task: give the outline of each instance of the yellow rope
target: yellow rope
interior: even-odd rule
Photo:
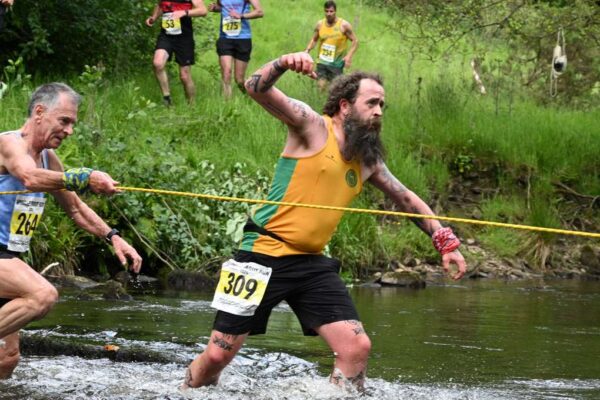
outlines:
[[[473,224],[542,232],[570,235],[594,238],[600,238],[600,233],[577,231],[513,224],[462,218],[427,215],[394,211],[362,209],[298,203],[257,199],[241,198],[226,196],[203,194],[156,189],[149,189],[123,186],[119,186],[118,189],[123,191],[170,195],[188,197],[207,199],[221,201],[227,201],[285,206],[310,208],[359,213],[405,217],[412,218],[433,219],[443,221]],[[29,191],[14,191],[10,192],[0,192],[0,195],[19,194],[29,193]]]

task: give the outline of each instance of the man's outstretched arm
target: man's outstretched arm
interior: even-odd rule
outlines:
[[[384,163],[379,163],[374,169],[368,180],[392,199],[401,211],[409,213],[434,216],[435,214],[427,204],[418,196],[407,188],[392,174]],[[442,254],[442,264],[445,271],[448,272],[450,263],[456,264],[458,268],[457,272],[452,278],[456,280],[462,278],[466,271],[466,263],[462,255],[458,249],[460,242],[449,228],[443,228],[438,220],[426,218],[410,218],[423,231],[432,238],[435,247]]]

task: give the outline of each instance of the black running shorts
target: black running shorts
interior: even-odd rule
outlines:
[[[155,50],[162,49],[166,51],[169,55],[169,59],[171,59],[174,52],[176,62],[181,66],[186,66],[195,64],[195,44],[193,36],[183,35],[168,35],[161,31],[158,37]]]
[[[338,68],[318,63],[316,68],[316,72],[319,79],[323,79],[329,81],[331,81],[336,77],[343,74],[343,68]]]
[[[20,253],[14,252],[7,250],[6,251],[6,246],[0,245],[0,259],[5,259],[20,258]],[[8,299],[0,298],[0,307],[1,307],[8,302],[12,300],[13,299]]]
[[[298,318],[305,336],[316,336],[315,328],[329,323],[348,320],[359,320],[358,314],[345,285],[339,276],[340,261],[320,255],[297,255],[281,257],[275,257],[239,250],[234,259],[240,262],[254,262],[272,269],[272,273],[261,303],[256,310],[254,316],[239,316],[218,310],[214,323],[213,328],[221,333],[236,335],[248,333],[252,335],[265,333],[269,317],[273,308],[282,301],[286,301]]]
[[[252,49],[252,39],[239,39],[219,38],[216,44],[217,54],[220,56],[231,56],[235,59],[245,62],[249,62]]]
[[[21,254],[21,253],[10,251],[6,249],[6,246],[0,245],[0,259],[5,259],[20,258]]]

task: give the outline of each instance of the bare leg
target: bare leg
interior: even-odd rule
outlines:
[[[240,349],[245,341],[247,334],[239,335],[232,335],[226,334],[213,330],[208,344],[204,352],[197,356],[195,360],[189,365],[183,387],[197,387],[215,384],[217,383],[221,372],[231,361]]]
[[[58,298],[58,292],[48,281],[18,258],[0,260],[0,298],[13,299],[0,308],[0,339],[21,329],[31,321],[40,319],[48,313]]]
[[[223,95],[226,99],[230,98],[232,94],[231,81],[233,58],[232,56],[220,56],[219,58],[222,76],[222,81]]]
[[[235,80],[238,87],[243,93],[246,93],[245,86],[244,87],[245,79],[245,75],[248,64],[247,62],[236,59],[235,60],[234,62],[235,66]]]
[[[335,356],[334,368],[330,380],[334,384],[344,386],[348,381],[359,390],[363,389],[366,376],[366,372],[368,357],[371,347],[371,343],[362,326],[359,321],[349,320],[351,321],[342,321],[326,324],[316,329],[316,332],[323,338],[333,351]]]
[[[5,336],[2,340],[4,341],[4,345],[0,345],[0,380],[6,379],[10,378],[20,359],[19,344],[19,333],[18,331]]]
[[[188,103],[189,104],[193,104],[195,99],[195,93],[196,95],[195,87],[193,79],[191,75],[191,64],[186,66],[180,66],[180,79],[183,85]]]
[[[170,96],[170,91],[167,73],[166,70],[166,64],[168,60],[169,56],[167,51],[163,49],[157,49],[154,54],[153,65],[156,77],[159,84],[160,89],[163,96]]]

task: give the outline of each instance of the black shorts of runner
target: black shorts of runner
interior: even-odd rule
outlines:
[[[155,50],[162,49],[166,51],[169,55],[169,59],[171,59],[174,52],[176,62],[181,66],[186,66],[195,64],[195,44],[193,36],[181,35],[168,35],[162,31],[158,37]]]
[[[21,253],[8,250],[7,249],[5,245],[0,244],[0,259],[5,259],[20,258],[21,254]]]
[[[326,65],[319,63],[317,65],[316,72],[319,79],[323,79],[329,81],[331,81],[336,77],[343,74],[343,68],[339,68]]]
[[[13,252],[6,249],[6,246],[0,245],[0,259],[7,259],[20,258],[20,253],[16,252]],[[10,299],[0,298],[0,307],[12,300],[13,299]]]
[[[249,62],[252,49],[252,39],[238,39],[218,38],[216,45],[217,54],[220,56],[231,56],[235,59],[245,62]]]
[[[282,301],[286,301],[298,318],[305,336],[316,336],[315,328],[329,323],[348,320],[359,320],[359,316],[345,285],[339,276],[340,261],[320,255],[297,255],[281,257],[275,257],[239,250],[234,259],[240,262],[254,262],[264,266],[272,268],[272,273],[263,298],[255,312],[254,316],[239,316],[218,310],[213,327],[214,329],[226,334],[237,335],[247,333],[252,335],[265,333],[269,317],[273,308]]]

